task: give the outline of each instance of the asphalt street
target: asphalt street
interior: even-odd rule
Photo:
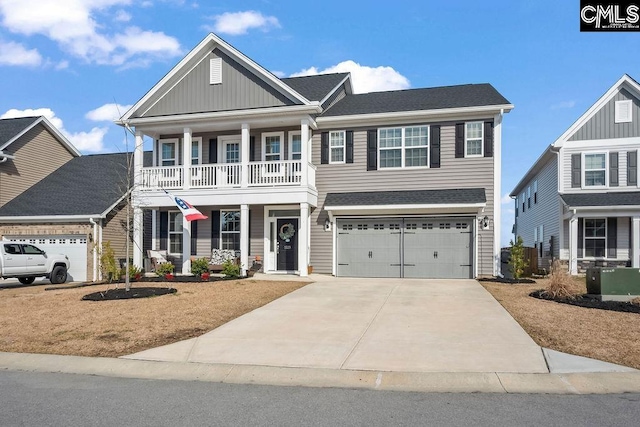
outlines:
[[[69,374],[0,371],[0,426],[236,426],[406,426],[410,425],[467,426],[509,426],[534,425],[557,426],[636,426],[640,415],[640,394],[607,395],[473,394],[444,394],[325,388],[284,387],[196,382],[128,379]]]

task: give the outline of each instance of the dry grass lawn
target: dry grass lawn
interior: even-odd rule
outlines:
[[[539,279],[536,284],[526,285],[513,285],[489,282],[480,282],[493,295],[540,346],[563,352],[592,358],[640,369],[640,315],[635,313],[625,313],[578,307],[529,297],[530,292],[547,287],[547,279]],[[572,278],[573,286],[578,293],[586,293],[585,278]]]
[[[0,289],[0,351],[71,355],[116,357],[198,336],[305,285],[303,282],[244,280],[197,283],[171,283],[178,293],[151,298],[93,302],[80,300],[84,295],[109,288],[106,284],[80,288],[45,291],[46,285]],[[138,286],[167,286],[161,283],[143,283]]]

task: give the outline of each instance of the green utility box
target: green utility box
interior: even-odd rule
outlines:
[[[587,269],[586,279],[587,289],[587,293],[597,296],[603,300],[625,301],[629,301],[636,297],[640,296],[640,269],[636,268],[623,268],[625,267],[613,268],[598,267]]]

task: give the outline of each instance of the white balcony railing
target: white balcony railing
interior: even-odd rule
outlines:
[[[288,161],[276,161],[254,162],[249,163],[247,173],[247,185],[251,187],[264,186],[299,186],[304,182],[302,175],[302,162],[298,159]],[[190,179],[189,188],[218,188],[241,187],[243,171],[241,163],[229,163],[225,164],[212,164],[189,166]],[[185,187],[185,183],[182,166],[172,166],[168,167],[144,167],[141,176],[141,187],[151,189],[181,189]],[[315,188],[315,166],[309,163],[308,167],[307,184]]]

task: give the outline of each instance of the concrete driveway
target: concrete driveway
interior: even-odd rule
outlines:
[[[209,363],[361,370],[418,372],[492,372],[549,373],[541,349],[489,293],[476,280],[363,279],[321,277],[317,281],[230,322],[200,337],[126,356],[131,359]]]

